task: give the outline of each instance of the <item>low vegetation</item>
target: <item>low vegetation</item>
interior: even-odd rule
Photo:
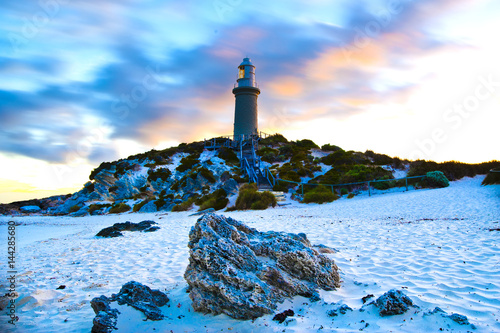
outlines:
[[[339,198],[338,197],[335,193],[334,194],[330,188],[323,186],[315,186],[313,189],[304,194],[303,202],[306,203],[319,203],[319,204],[331,202]]]
[[[228,211],[233,210],[264,210],[271,206],[274,207],[278,204],[275,196],[271,193],[267,191],[263,192],[259,192],[256,184],[252,183],[250,184],[246,184],[241,187],[234,207],[228,208]]]
[[[482,183],[482,185],[487,185],[500,184],[500,168],[496,168],[498,169],[493,169],[489,172],[485,178]]]
[[[119,203],[112,205],[109,211],[110,214],[114,214],[126,212],[130,210],[131,208],[128,204],[124,203]]]

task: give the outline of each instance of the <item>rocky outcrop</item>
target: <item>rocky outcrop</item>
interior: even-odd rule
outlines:
[[[379,315],[384,316],[397,315],[402,314],[408,311],[410,307],[416,307],[413,302],[406,294],[399,290],[392,289],[387,292],[381,296],[374,302],[375,306],[379,309]]]
[[[123,223],[116,223],[112,226],[103,229],[96,234],[95,236],[108,238],[117,237],[123,236],[122,231],[134,231],[151,232],[160,229],[160,227],[156,226],[156,222],[148,220],[137,223],[133,223],[128,221]]]
[[[142,312],[146,315],[146,319],[153,320],[160,320],[164,318],[160,307],[164,306],[169,300],[166,294],[158,290],[153,290],[147,286],[135,281],[130,281],[122,286],[118,294],[114,294],[109,298],[103,295],[93,298],[90,303],[96,315],[93,321],[92,333],[109,333],[116,329],[119,311],[111,308],[110,303],[115,301],[120,305],[126,304]]]
[[[106,296],[102,295],[103,296],[93,298],[90,303],[93,310],[96,316],[93,320],[93,326],[91,332],[94,333],[109,333],[116,329],[117,322],[119,311],[110,307],[110,300]]]
[[[36,213],[41,211],[41,208],[39,206],[33,205],[29,205],[31,206],[26,206],[20,207],[20,210],[24,213]]]
[[[217,314],[224,313],[231,317],[239,319],[252,319],[272,312],[285,298],[299,295],[319,301],[318,289],[333,290],[340,287],[338,269],[333,260],[321,254],[313,248],[305,235],[279,232],[260,232],[233,219],[213,214],[207,214],[200,218],[190,232],[189,239],[190,256],[189,263],[184,276],[189,285],[189,295],[196,311]]]
[[[166,294],[158,290],[153,290],[147,286],[146,286],[134,281],[130,281],[122,286],[122,287],[118,294],[113,294],[111,298],[113,301],[117,301],[119,305],[127,304],[144,313],[149,320],[160,320],[164,318],[160,307],[164,306],[169,300]]]

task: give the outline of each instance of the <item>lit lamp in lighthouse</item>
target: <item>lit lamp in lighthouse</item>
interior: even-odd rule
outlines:
[[[255,67],[249,58],[244,58],[242,63],[238,67],[239,70],[237,82],[233,90],[235,98],[234,136],[235,140],[258,134],[258,110],[257,99],[260,92],[255,80]]]

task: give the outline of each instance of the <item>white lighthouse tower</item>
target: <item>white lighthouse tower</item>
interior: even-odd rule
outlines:
[[[244,58],[242,63],[238,67],[239,70],[237,82],[232,92],[235,96],[234,140],[244,139],[250,136],[258,134],[258,112],[257,99],[260,92],[255,80],[255,67],[249,58]]]

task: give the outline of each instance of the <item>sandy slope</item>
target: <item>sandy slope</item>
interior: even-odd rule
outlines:
[[[10,219],[22,224],[18,227],[17,260],[19,297],[17,301],[19,321],[16,332],[90,332],[94,315],[89,303],[94,296],[115,294],[126,281],[135,280],[154,288],[166,291],[171,300],[162,310],[169,318],[158,322],[143,321],[143,314],[126,306],[120,307],[119,332],[222,332],[311,332],[358,331],[379,332],[433,332],[441,329],[455,331],[470,331],[472,326],[460,326],[449,319],[424,313],[438,306],[449,313],[459,313],[467,316],[478,332],[500,332],[500,232],[488,230],[500,227],[500,186],[479,186],[483,176],[454,182],[447,189],[421,190],[340,200],[326,205],[296,205],[256,212],[238,212],[224,213],[260,230],[272,230],[292,232],[305,232],[313,244],[321,243],[339,249],[338,253],[332,255],[342,272],[342,287],[337,291],[321,293],[323,300],[312,304],[306,299],[298,297],[279,306],[279,310],[293,308],[297,315],[288,323],[278,324],[266,316],[253,321],[239,321],[223,316],[202,315],[192,312],[183,275],[188,259],[188,234],[197,217],[189,217],[189,213],[128,214],[77,218],[63,217],[0,217],[0,249],[6,253],[6,224]],[[363,312],[357,311],[362,305],[361,298],[369,293],[378,296],[392,288],[403,289],[421,307],[404,315],[380,318],[372,307]],[[124,221],[138,222],[150,218],[161,224],[161,229],[153,233],[125,233],[125,237],[113,239],[98,239],[93,236],[102,228]],[[347,304],[355,310],[333,320],[326,315],[333,302]],[[0,329],[12,330],[7,323],[7,316],[1,315]],[[7,283],[2,273],[0,292],[4,293]],[[6,254],[0,260],[2,272],[6,272]],[[55,290],[60,285],[67,285],[65,290]]]

